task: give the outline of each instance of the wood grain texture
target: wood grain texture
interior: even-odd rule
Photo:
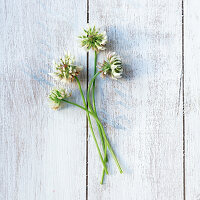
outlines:
[[[39,1],[5,0],[0,2],[0,88],[1,92],[0,115],[0,200],[98,200],[161,200],[200,199],[200,178],[199,174],[200,152],[199,147],[200,89],[199,78],[200,74],[198,57],[200,46],[198,29],[200,21],[199,14],[200,4],[198,0],[184,0],[185,36],[185,60],[184,72],[182,70],[182,0],[123,0],[107,0],[71,1],[57,0]],[[97,60],[101,63],[108,51],[115,51],[122,57],[125,71],[123,79],[116,81],[107,78],[103,80],[99,78],[97,82],[97,110],[104,124],[107,134],[123,168],[124,174],[120,175],[110,154],[108,167],[110,175],[106,176],[104,186],[99,185],[102,169],[91,133],[89,137],[88,161],[89,165],[88,180],[88,186],[86,186],[86,142],[87,126],[85,113],[76,108],[70,106],[58,112],[51,111],[47,104],[46,97],[51,88],[56,85],[48,75],[51,70],[51,60],[63,54],[63,50],[70,50],[76,57],[77,62],[85,67],[87,59],[86,52],[80,49],[76,38],[79,34],[87,19],[87,11],[89,15],[89,21],[107,31],[109,39],[106,52],[101,53]],[[66,87],[73,90],[72,100],[82,104],[76,83]],[[89,52],[89,78],[93,73],[94,54]],[[84,92],[87,84],[87,69],[84,67],[84,72],[81,76]],[[183,127],[183,96],[185,100],[185,131]],[[185,166],[183,158],[183,131],[185,136]],[[184,167],[185,171],[185,186],[184,183]],[[184,186],[186,195],[184,199]]]
[[[0,108],[1,114],[0,133],[0,200],[48,200],[85,199],[85,168],[86,158],[85,151],[86,117],[85,113],[71,106],[59,112],[51,111],[47,104],[46,96],[54,84],[48,74],[51,69],[51,60],[65,53],[63,51],[69,49],[77,58],[78,63],[86,64],[86,53],[79,50],[76,36],[86,20],[86,2],[68,1],[61,0],[35,1],[7,0],[9,1],[0,1],[0,67],[1,99]],[[71,86],[76,88],[72,98],[79,103],[81,103],[81,99],[78,95],[77,87]],[[87,85],[84,74],[82,77],[84,87]]]
[[[185,21],[184,25],[185,33],[185,76],[185,139],[186,143],[185,143],[186,173],[186,199],[194,199],[199,200],[200,198],[200,150],[199,146],[200,142],[200,83],[199,79],[200,75],[200,67],[199,69],[200,61],[199,57],[200,51],[200,34],[199,30],[200,20],[200,15],[199,11],[200,7],[200,2],[197,0],[190,1],[186,0],[184,8],[185,13],[184,15]]]
[[[99,25],[108,32],[109,44],[106,51],[116,51],[123,59],[125,74],[123,79],[118,81],[107,79],[103,80],[99,79],[97,85],[97,98],[99,115],[106,119],[105,124],[107,134],[115,151],[118,156],[124,170],[124,174],[120,175],[110,155],[109,158],[109,168],[110,176],[106,176],[105,183],[102,187],[95,183],[100,181],[102,168],[97,161],[97,154],[93,149],[95,148],[92,139],[89,139],[89,188],[88,200],[114,200],[118,199],[135,200],[165,200],[169,199],[178,200],[183,199],[183,142],[182,138],[183,128],[182,121],[183,117],[182,112],[182,89],[181,85],[182,69],[181,58],[182,60],[181,0],[172,0],[150,1],[144,0],[138,1],[98,0],[90,0],[90,23]],[[90,77],[93,72],[93,54],[90,52]],[[101,54],[98,61],[102,61],[105,54]]]

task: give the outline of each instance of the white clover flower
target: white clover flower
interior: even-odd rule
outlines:
[[[69,54],[71,53],[65,53],[65,55],[62,59],[62,57],[60,57],[60,60],[57,64],[54,60],[53,63],[54,72],[48,74],[53,77],[56,80],[64,83],[68,83],[69,81],[73,81],[75,76],[79,75],[79,74],[82,69],[82,67],[75,65],[74,64],[75,59]]]
[[[54,89],[50,92],[49,97],[49,106],[54,110],[58,110],[61,106],[61,104],[62,100],[70,96],[71,96],[71,94],[67,94],[65,90],[66,89]]]
[[[104,61],[103,64],[100,64],[102,70],[103,76],[107,74],[111,75],[112,78],[116,80],[122,77],[122,75],[123,71],[121,58],[117,55],[116,54],[115,52],[109,52],[107,56],[107,61]]]
[[[97,30],[95,26],[93,28],[89,27],[86,31],[86,29],[84,29],[85,35],[82,35],[78,37],[81,39],[81,43],[82,47],[86,48],[86,50],[90,50],[91,48],[95,51],[99,52],[101,50],[105,50],[105,46],[107,42],[107,36],[105,31],[101,33],[98,31],[100,31],[98,28]]]

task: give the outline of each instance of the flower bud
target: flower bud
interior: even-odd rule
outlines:
[[[54,64],[53,66],[54,72],[48,74],[51,76],[56,80],[65,83],[72,82],[74,79],[76,75],[77,77],[82,69],[82,67],[75,65],[74,64],[75,59],[68,53],[65,53],[65,55],[62,59],[62,57],[60,57],[60,62],[56,63],[54,60]]]
[[[71,96],[71,94],[67,94],[65,90],[66,89],[54,89],[50,92],[49,97],[49,106],[54,110],[58,110],[61,106],[61,104],[62,100],[70,96]]]
[[[101,50],[105,50],[105,46],[107,42],[107,36],[105,31],[102,33],[100,33],[99,29],[96,29],[95,25],[92,29],[90,26],[87,30],[85,28],[84,31],[86,33],[78,37],[81,39],[81,46],[85,48],[87,49],[85,50],[90,50],[91,48],[95,51],[99,52]]]

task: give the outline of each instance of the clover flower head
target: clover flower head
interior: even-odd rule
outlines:
[[[49,97],[49,106],[54,110],[58,110],[61,106],[62,100],[70,96],[71,96],[71,94],[67,94],[65,90],[66,89],[53,89],[50,93],[48,97]]]
[[[107,61],[104,61],[103,64],[100,64],[102,71],[102,76],[106,75],[107,74],[111,76],[112,78],[116,80],[122,77],[122,75],[123,71],[121,58],[117,55],[116,54],[115,52],[109,52],[107,56]]]
[[[53,65],[54,71],[53,73],[48,73],[56,80],[65,83],[72,82],[74,80],[75,76],[79,75],[79,74],[82,69],[82,67],[75,65],[74,62],[75,61],[74,57],[71,56],[69,52],[67,53],[65,52],[64,58],[60,57],[60,61],[58,62],[53,61]]]
[[[105,31],[101,33],[99,29],[96,29],[95,25],[92,29],[90,26],[87,30],[85,28],[84,31],[86,33],[78,37],[81,39],[81,46],[86,48],[86,50],[90,50],[91,48],[95,51],[99,52],[101,50],[105,50],[105,46],[107,42],[107,36]]]

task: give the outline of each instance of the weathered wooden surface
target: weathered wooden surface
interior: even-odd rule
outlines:
[[[78,45],[75,37],[85,21],[86,17],[86,2],[68,1],[61,0],[55,1],[51,0],[47,1],[25,1],[18,0],[14,1],[0,1],[1,10],[0,12],[1,30],[0,45],[1,105],[0,164],[0,200],[44,200],[85,199],[85,170],[86,157],[85,153],[86,143],[86,118],[85,113],[71,106],[61,111],[57,112],[50,110],[47,104],[47,95],[52,85],[53,81],[47,74],[51,69],[52,59],[62,55],[64,50],[70,49],[77,57],[78,62],[86,65],[85,52],[78,51]],[[80,103],[81,99],[77,96],[74,100]],[[87,85],[82,76],[84,85]],[[75,97],[78,91],[74,94]]]
[[[182,44],[181,37],[182,33],[181,14],[181,1],[177,0],[148,1],[144,0],[140,1],[90,0],[90,22],[102,26],[107,30],[109,39],[111,43],[108,47],[107,51],[115,51],[123,58],[125,73],[123,80],[116,81],[108,79],[104,80],[99,80],[98,84],[102,87],[98,90],[99,114],[107,119],[106,128],[107,133],[124,169],[124,174],[120,175],[110,155],[109,168],[112,174],[106,177],[103,188],[93,182],[100,181],[100,176],[101,168],[96,161],[96,152],[89,150],[89,199],[93,199],[97,200],[104,199],[135,199],[140,200],[183,199],[183,155],[182,151],[183,147],[182,134],[182,100],[181,85],[182,65],[181,61],[182,57]],[[93,63],[93,56],[91,60],[90,72],[92,73]],[[90,150],[94,148],[92,139],[89,146]],[[100,61],[103,59],[101,55]]]
[[[1,91],[0,116],[0,200],[64,200],[68,199],[77,200],[161,200],[200,199],[200,178],[199,174],[200,153],[199,149],[200,137],[200,114],[199,53],[200,45],[198,28],[200,20],[199,16],[200,4],[198,0],[189,1],[175,0],[145,0],[135,1],[102,0],[66,1],[62,0],[34,1],[0,1],[0,87]],[[89,53],[88,67],[86,52],[79,48],[76,36],[81,33],[81,27],[86,26],[87,18],[90,23],[99,26],[108,33],[109,43],[106,52],[100,54],[98,61],[101,62],[108,51],[115,51],[122,57],[125,71],[124,78],[118,81],[107,79],[98,79],[96,96],[98,113],[104,124],[107,134],[123,168],[124,174],[120,175],[111,157],[108,166],[110,175],[106,176],[103,187],[99,184],[102,170],[101,164],[92,137],[85,141],[88,133],[85,113],[76,108],[70,106],[58,112],[52,111],[48,108],[46,97],[49,91],[55,84],[47,74],[51,71],[51,60],[63,54],[63,50],[69,50],[76,56],[77,62],[85,67],[81,80],[85,91],[87,83],[87,72],[91,78],[93,71],[93,52]],[[75,83],[68,87],[73,90],[73,100],[81,104],[81,99]],[[182,2],[184,6],[184,22],[182,25]]]
[[[186,199],[193,199],[200,200],[200,138],[200,78],[200,61],[199,57],[200,51],[200,34],[199,30],[200,20],[200,11],[199,13],[200,5],[200,1],[196,0],[190,1],[185,1],[185,6],[184,10],[185,14],[185,24],[184,22],[185,30],[185,45],[184,43],[185,49],[185,74],[185,122],[185,156],[186,184]]]

